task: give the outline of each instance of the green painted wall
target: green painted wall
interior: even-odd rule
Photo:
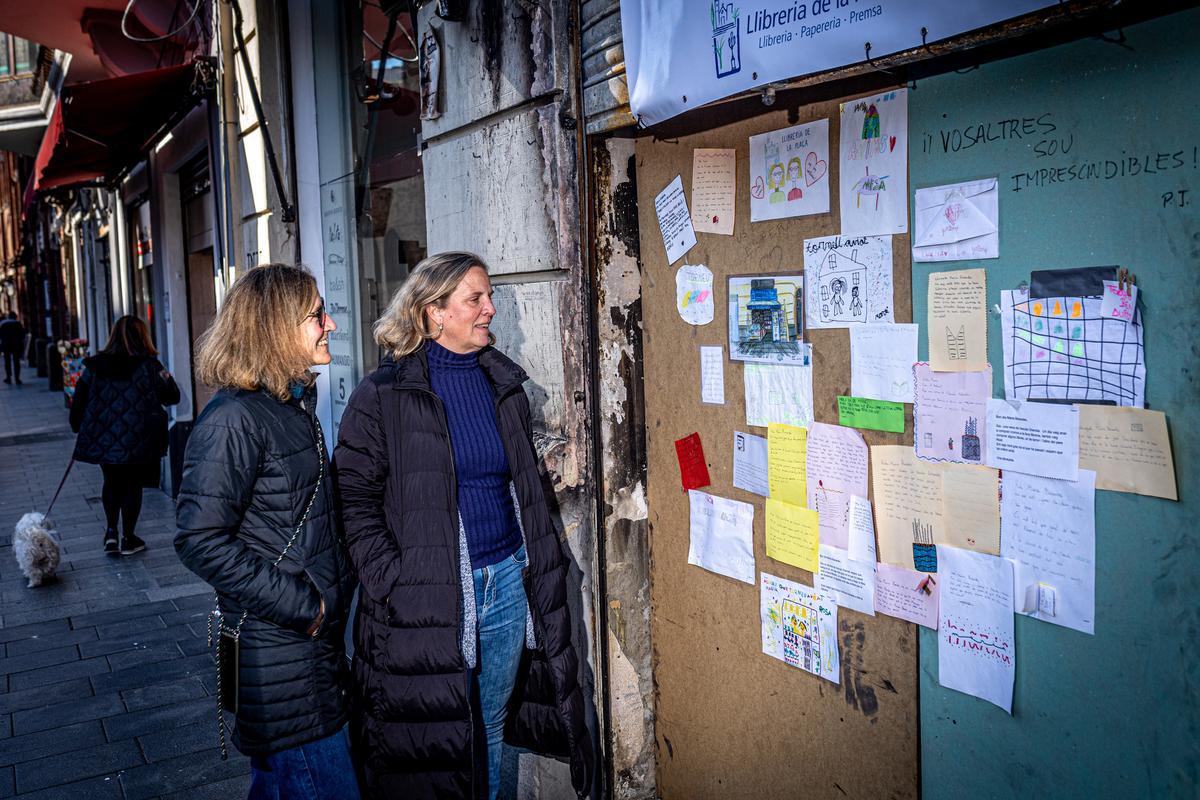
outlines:
[[[913,318],[925,322],[928,275],[935,270],[987,268],[989,309],[1035,269],[1117,264],[1133,270],[1142,294],[1147,366],[1147,407],[1166,412],[1173,442],[1180,503],[1108,491],[1097,491],[1097,619],[1094,637],[1019,616],[1016,621],[1017,665],[1013,716],[975,698],[939,686],[936,632],[921,630],[922,785],[925,798],[1091,797],[1200,797],[1200,485],[1197,459],[1200,449],[1200,115],[1200,10],[1193,9],[1126,29],[1126,46],[1088,40],[919,82],[910,96],[910,181],[914,188],[995,175],[1000,177],[1000,259],[913,265]],[[989,348],[996,397],[1004,396],[999,315],[989,313]],[[1028,118],[1054,125],[1052,132],[1000,137],[1001,121]],[[1100,161],[1100,179],[1071,180],[1061,168]]]

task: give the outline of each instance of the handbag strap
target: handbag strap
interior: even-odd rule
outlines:
[[[221,691],[222,690],[220,649],[223,645],[221,639],[221,629],[229,629],[225,626],[219,604],[219,597],[214,591],[214,607],[207,620],[208,647],[212,647],[215,639],[217,649],[217,712],[221,759],[226,760],[228,756],[226,742],[227,726],[224,718]],[[295,543],[308,518],[320,490],[325,474],[326,451],[322,428],[319,420],[314,415],[313,420],[317,444],[318,465],[319,469],[316,483],[299,522],[282,550],[272,563],[272,567],[277,567],[282,561]],[[235,628],[231,629],[235,642],[240,639],[240,632],[248,614],[244,609]],[[216,623],[216,631],[214,635],[214,619]]]
[[[316,483],[299,522],[282,550],[272,563],[272,567],[277,567],[286,556],[297,540],[308,518],[312,508],[320,491],[325,473],[325,466],[326,454],[322,428],[319,420],[314,415],[313,420],[317,444],[317,450],[319,471]],[[248,614],[248,610],[243,610],[241,617],[233,631],[235,639],[240,637],[240,632]],[[215,603],[213,612],[220,618],[219,605],[219,599],[214,592]]]

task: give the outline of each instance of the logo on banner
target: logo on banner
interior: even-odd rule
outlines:
[[[718,79],[738,73],[741,68],[740,49],[739,10],[733,3],[714,0],[710,6],[710,16],[712,27],[712,38],[716,75]]]

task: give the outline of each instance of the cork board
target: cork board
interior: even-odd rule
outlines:
[[[762,654],[758,588],[688,565],[689,505],[682,487],[673,442],[695,431],[700,434],[712,482],[704,491],[755,505],[754,544],[757,569],[812,586],[812,574],[765,557],[763,498],[732,486],[732,443],[734,430],[766,436],[766,429],[746,426],[742,362],[728,360],[725,309],[728,275],[802,271],[804,239],[839,233],[837,182],[838,103],[803,106],[793,117],[785,110],[673,140],[638,139],[636,153],[641,240],[649,515],[651,534],[651,624],[654,658],[658,787],[662,798],[795,797],[917,797],[919,755],[917,645],[915,626],[897,619],[840,611],[841,682],[839,686]],[[675,311],[675,266],[668,265],[654,210],[654,196],[679,174],[690,199],[693,148],[736,148],[738,181],[734,236],[703,234],[684,260],[713,270],[717,312],[712,323],[697,327],[686,324]],[[751,224],[746,179],[751,135],[823,118],[830,119],[830,213]],[[813,349],[814,417],[819,421],[837,424],[836,396],[850,394],[850,347],[847,329],[808,330]],[[699,346],[725,345],[725,405],[700,404]],[[911,322],[911,272],[908,235],[893,237],[894,315],[897,322]],[[905,435],[862,431],[868,444],[912,443],[911,408]]]

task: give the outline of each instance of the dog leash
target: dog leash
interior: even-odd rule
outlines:
[[[75,458],[72,455],[52,500],[44,515],[45,518],[49,518],[52,510],[61,492],[67,478],[75,462]]]

